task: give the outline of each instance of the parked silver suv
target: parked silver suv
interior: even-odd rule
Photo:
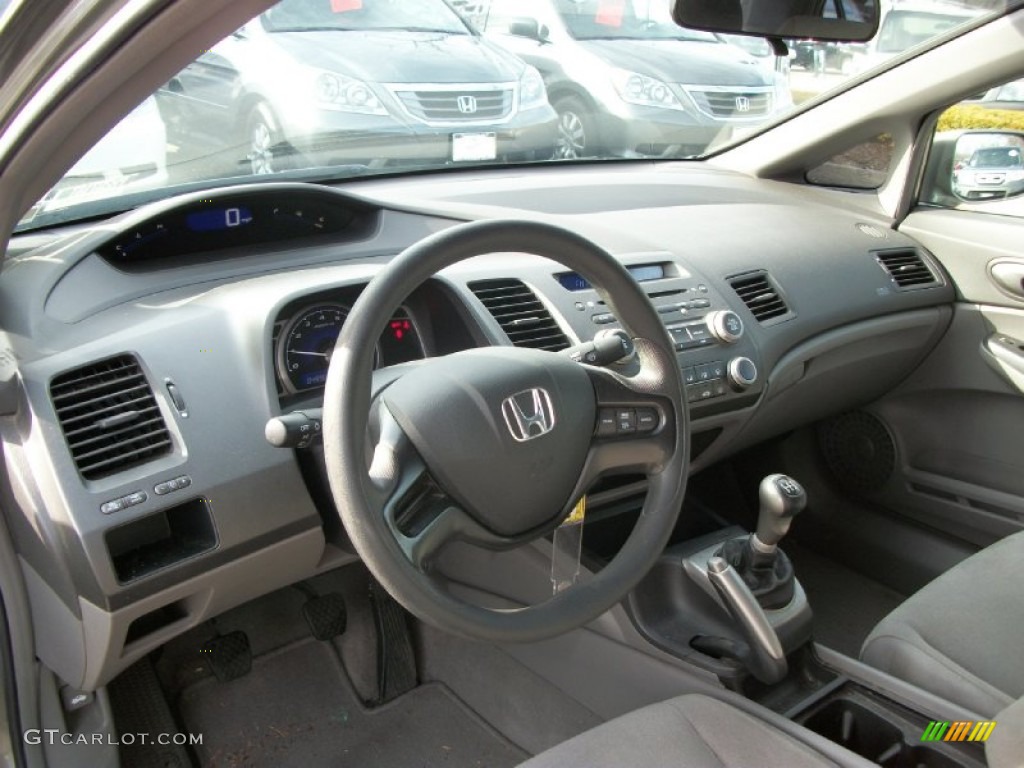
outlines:
[[[783,105],[792,104],[785,83],[764,70],[749,54],[709,33],[683,29],[671,22],[667,0],[629,0],[611,4],[594,0],[491,0],[485,13],[476,16],[486,35],[537,68],[543,75],[551,102],[560,116],[559,156],[566,158],[607,155],[629,157],[694,154],[704,151],[712,140],[766,120]]]

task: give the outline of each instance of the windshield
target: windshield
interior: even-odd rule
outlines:
[[[997,168],[1018,167],[1022,165],[1020,150],[1014,148],[1002,147],[993,147],[978,150],[974,153],[969,162],[969,167],[980,168]]]
[[[715,42],[716,38],[710,33],[682,28],[673,22],[669,13],[669,5],[663,0],[646,0],[642,2],[626,2],[616,3],[605,0],[556,0],[555,5],[570,34],[578,40],[597,39],[668,40],[687,40]]]
[[[946,32],[970,19],[971,15],[961,10],[956,14],[925,10],[906,10],[894,9],[884,17],[878,35],[877,51],[885,53],[897,53],[926,42],[932,38]]]
[[[337,31],[360,30],[421,30],[460,34],[467,34],[467,28],[458,15],[442,2],[411,2],[405,0],[335,0],[328,2],[311,2],[307,0],[282,0],[260,18],[264,27],[269,32]]]
[[[879,35],[867,44],[821,43],[811,40],[787,40],[788,54],[779,57],[765,40],[680,29],[670,18],[670,0],[284,0],[198,56],[121,121],[23,216],[19,231],[128,209],[177,192],[270,179],[337,181],[374,175],[564,162],[609,163],[634,159],[673,160],[703,157],[787,117],[807,101],[840,88],[864,71],[887,66],[885,60],[989,13],[992,0],[968,0],[956,4],[939,0],[882,0]]]

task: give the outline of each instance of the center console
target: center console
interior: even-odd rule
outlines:
[[[658,648],[716,675],[728,687],[885,768],[984,768],[984,743],[944,736],[955,735],[956,721],[977,725],[985,719],[844,655],[813,644],[812,608],[789,561],[778,546],[795,515],[802,509],[807,497],[797,482],[783,475],[770,475],[761,482],[759,521],[753,534],[732,526],[670,548],[628,598],[627,609],[640,633]],[[952,724],[935,739],[936,722]]]
[[[629,271],[645,291],[662,319],[672,341],[683,376],[692,416],[697,418],[740,408],[755,403],[762,389],[757,349],[741,318],[718,292],[703,279],[683,270],[675,261],[650,260],[626,265]],[[617,326],[618,320],[597,292],[578,274],[564,271],[553,276],[566,292],[552,297],[582,338],[593,338],[599,331]]]

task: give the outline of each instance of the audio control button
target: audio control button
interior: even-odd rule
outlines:
[[[659,420],[657,411],[653,408],[646,407],[636,409],[636,422],[638,431],[644,433],[652,432],[657,428]]]

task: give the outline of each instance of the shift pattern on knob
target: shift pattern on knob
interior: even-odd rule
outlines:
[[[784,474],[772,474],[763,479],[759,488],[760,507],[754,545],[760,544],[766,549],[773,549],[788,531],[792,518],[805,508],[807,500],[806,492],[796,480]]]

